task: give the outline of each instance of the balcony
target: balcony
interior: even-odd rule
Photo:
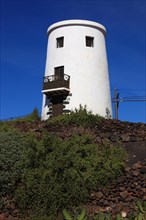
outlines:
[[[46,76],[44,77],[43,88],[42,93],[46,95],[50,98],[54,96],[58,96],[63,95],[67,96],[69,94],[70,90],[70,76],[66,74],[63,74],[59,75],[52,75]]]

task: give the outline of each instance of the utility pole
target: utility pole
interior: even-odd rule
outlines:
[[[119,101],[119,91],[118,93],[116,87],[114,90],[114,103],[115,115],[115,119],[118,120],[118,115]]]
[[[145,96],[141,97],[136,96],[138,97],[129,97],[125,98],[127,97],[121,98],[119,98],[119,93],[117,89],[115,87],[114,92],[114,99],[113,97],[112,102],[114,102],[114,107],[115,119],[118,120],[118,114],[119,106],[119,102],[141,102],[145,101],[146,103],[146,98]]]

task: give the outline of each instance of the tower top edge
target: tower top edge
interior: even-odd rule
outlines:
[[[62,21],[55,23],[48,27],[50,28],[47,29],[47,33],[48,35],[53,31],[58,28],[64,27],[67,26],[84,26],[94,28],[99,30],[105,34],[106,32],[106,28],[101,24],[93,21],[85,20],[65,20],[63,21]]]

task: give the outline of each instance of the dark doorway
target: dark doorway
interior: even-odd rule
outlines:
[[[61,66],[54,68],[55,74],[55,79],[58,80],[63,79],[64,75],[64,66]]]

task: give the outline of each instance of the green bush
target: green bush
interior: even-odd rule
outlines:
[[[122,174],[125,157],[125,152],[121,147],[109,145],[109,143],[105,143],[102,147],[96,145],[91,137],[87,135],[74,135],[66,140],[63,140],[42,130],[41,136],[39,136],[34,133],[26,133],[24,134],[12,129],[13,121],[8,122],[1,122],[2,128],[0,131],[0,187],[1,191],[0,196],[1,198],[0,207],[5,206],[2,199],[6,196],[10,195],[15,197],[18,207],[25,215],[40,216],[55,216],[65,208],[68,209],[79,205],[88,200],[89,192],[95,188],[108,184],[111,180],[115,180],[118,176]],[[95,125],[99,121],[104,119],[89,112],[84,108],[80,106],[80,109],[68,115],[63,115],[49,119],[49,123],[56,125],[67,125],[84,126],[86,127]],[[37,116],[38,114],[35,110],[30,117],[22,119],[24,121],[30,121],[40,120]]]
[[[17,118],[11,121],[16,122],[33,122],[41,120],[40,119],[39,113],[37,108],[35,107],[33,111],[31,111],[33,112],[23,117]]]
[[[3,131],[5,128],[6,132],[9,128],[12,128],[15,123],[18,122],[32,122],[39,121],[40,119],[39,113],[37,108],[35,107],[33,111],[31,111],[33,112],[29,114],[24,116],[15,118],[11,118],[10,120],[4,121],[0,121],[0,125],[1,125],[0,131]]]
[[[99,185],[107,185],[112,179],[113,181],[117,179],[117,177],[122,175],[124,171],[124,163],[126,156],[127,158],[127,154],[126,152],[121,145],[121,144],[115,146],[110,144],[110,143],[107,142],[102,145],[101,153],[100,151],[100,157],[103,158],[103,159],[99,165],[98,174],[99,176],[98,181]]]
[[[92,114],[92,112],[87,110],[86,106],[83,107],[80,105],[79,109],[75,109],[75,111],[73,111],[69,114],[60,115],[55,117],[49,118],[48,123],[59,126],[57,125],[65,125],[65,126],[74,124],[74,125],[78,126],[89,127],[93,126],[98,122],[102,120],[104,120],[104,118],[98,115],[96,115]]]
[[[10,132],[15,130],[13,126],[14,122],[13,124],[13,121],[0,121],[0,132],[6,132],[10,131]]]
[[[77,206],[83,202],[85,202],[89,195],[89,191],[95,187],[107,184],[111,179],[115,179],[120,173],[124,164],[124,152],[121,148],[110,146],[105,146],[105,149],[97,146],[89,136],[79,136],[77,135],[73,136],[68,140],[64,141],[54,136],[45,133],[44,136],[40,142],[34,137],[29,139],[29,144],[25,154],[25,160],[23,160],[23,169],[21,181],[16,191],[16,199],[19,206],[25,213],[27,209],[29,214],[42,214],[55,215],[64,208],[69,208],[75,206]]]
[[[13,193],[15,190],[17,181],[18,181],[21,175],[22,167],[20,166],[20,162],[22,159],[25,146],[25,136],[15,131],[9,131],[7,132],[0,132],[0,190],[0,196],[13,195]]]
[[[31,122],[40,120],[40,116],[39,115],[38,109],[35,107],[31,114],[30,114],[23,119],[26,119],[27,122],[27,120]]]

